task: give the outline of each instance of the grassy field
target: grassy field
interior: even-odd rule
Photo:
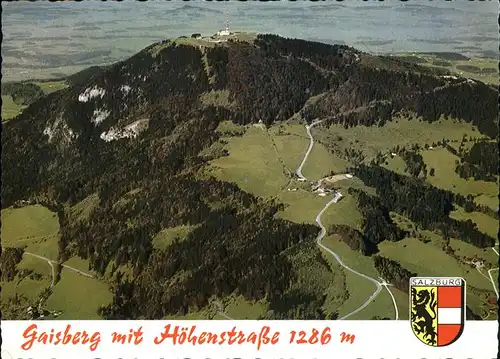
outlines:
[[[265,301],[255,302],[250,302],[246,300],[241,296],[237,297],[233,296],[225,299],[225,311],[226,315],[232,318],[240,320],[249,319],[256,319],[264,315],[267,310],[267,305]]]
[[[38,205],[34,205],[20,208],[8,208],[1,211],[2,228],[1,235],[2,248],[11,247],[24,247],[25,251],[49,258],[53,260],[57,260],[58,254],[58,242],[59,224],[57,215],[46,208]],[[45,260],[26,254],[17,266],[17,270],[30,270],[42,277],[38,278],[30,278],[30,276],[22,278],[18,277],[13,281],[9,282],[0,282],[2,287],[1,296],[2,301],[6,301],[10,297],[14,297],[16,294],[24,296],[32,305],[46,287],[50,287],[51,277],[51,267]]]
[[[487,83],[494,84],[498,84],[498,62],[496,59],[476,58],[471,58],[470,61],[452,61],[452,65],[443,67],[461,76],[481,81]],[[432,62],[429,66],[436,66]]]
[[[247,129],[244,135],[240,137],[225,138],[228,142],[227,148],[229,155],[224,157],[218,158],[210,162],[209,174],[213,175],[221,180],[233,182],[246,191],[258,196],[265,197],[276,196],[289,181],[286,177],[278,156],[275,151],[271,139],[263,129],[254,126]]]
[[[348,266],[373,278],[377,278],[379,275],[373,264],[373,261],[371,257],[361,255],[357,252],[350,249],[348,245],[343,242],[338,235],[333,235],[325,237],[321,242],[330,249],[339,255],[340,259]],[[367,281],[361,277],[363,281]]]
[[[26,251],[48,258],[52,260],[57,260],[59,251],[58,250],[58,241],[59,235],[54,235],[49,237],[43,238],[34,239],[31,243],[26,246]]]
[[[491,196],[491,193],[490,195],[484,194],[480,194],[482,195],[477,196],[474,200],[476,203],[482,205],[487,206],[496,211],[498,211],[499,206],[499,202],[498,197]]]
[[[475,202],[479,204],[485,205],[495,210],[498,206],[498,184],[494,182],[475,180],[473,178],[465,179],[460,177],[455,171],[456,166],[460,158],[450,152],[445,148],[437,147],[432,149],[420,151],[424,162],[427,166],[428,175],[427,173],[426,181],[432,185],[452,192],[464,195],[470,194],[476,197]],[[390,155],[383,166],[393,171],[405,175],[409,175],[404,171],[405,167],[404,160],[399,156],[390,157]],[[432,177],[429,173],[432,168],[434,169],[434,174]]]
[[[21,261],[17,266],[17,269],[20,270],[26,269],[27,270],[33,270],[33,272],[41,274],[45,279],[50,280],[52,273],[51,268],[47,261],[41,259],[33,256],[28,255],[24,255]],[[46,257],[49,258],[51,257]]]
[[[10,95],[2,95],[2,104],[1,113],[2,121],[6,121],[15,117],[22,112],[22,110],[27,106],[16,104]],[[46,82],[32,82],[41,88],[45,95],[68,87],[68,84],[64,81],[50,81]]]
[[[154,247],[161,250],[166,249],[177,237],[181,240],[185,239],[189,233],[193,228],[193,226],[177,226],[179,227],[168,228],[162,230],[152,238],[152,243]]]
[[[331,225],[336,224],[338,225],[341,224],[350,226],[359,230],[361,229],[362,221],[362,216],[358,209],[356,198],[347,193],[347,190],[341,192],[344,196],[339,202],[331,205],[328,209],[322,216],[321,220],[324,226],[327,228]]]
[[[13,118],[20,114],[25,107],[26,106],[16,104],[13,100],[11,96],[3,95],[0,97],[2,98],[2,102],[1,113],[2,121],[5,121]]]
[[[476,143],[475,141],[471,141],[463,142],[458,141],[456,142],[450,142],[449,145],[451,147],[457,151],[458,153],[460,150],[460,146],[462,146],[463,153],[466,153],[471,150],[471,149],[474,145]],[[482,140],[486,142],[488,141],[484,140]]]
[[[107,284],[96,279],[86,277],[67,269],[63,268],[61,274],[61,279],[54,287],[52,293],[46,302],[46,305],[49,309],[63,312],[57,319],[87,320],[96,319],[100,319],[97,311],[100,306],[107,305],[111,302],[112,296]]]
[[[464,179],[455,173],[456,161],[459,161],[459,158],[444,148],[437,148],[430,150],[425,150],[421,152],[423,159],[427,166],[428,170],[435,168],[435,176],[427,175],[427,182],[437,187],[441,188],[465,195],[471,194],[475,196],[482,195],[488,198],[493,202],[493,199],[496,199],[495,209],[498,205],[498,184],[493,182],[479,181],[471,179]]]
[[[303,175],[312,180],[318,180],[328,175],[332,171],[337,174],[346,172],[346,168],[353,165],[349,162],[332,154],[324,145],[315,141],[314,145],[308,158],[306,163],[303,168]],[[318,133],[321,133],[322,130],[314,128],[310,131],[315,139]],[[307,148],[307,146],[304,150],[304,154]]]
[[[314,224],[316,216],[330,199],[327,197],[320,197],[313,193],[306,191],[301,191],[289,192],[287,191],[282,193],[277,197],[280,202],[285,204],[285,209],[282,211],[276,214],[277,217],[289,220],[298,223],[307,223]]]
[[[75,256],[70,258],[62,264],[72,267],[81,271],[93,275],[97,274],[93,271],[94,270],[89,269],[89,261],[85,259],[83,259],[77,256]]]
[[[274,126],[269,129],[269,134],[273,137],[276,148],[286,166],[293,172],[298,168],[306,151],[309,144],[309,140],[306,133],[305,128],[303,124],[281,124],[283,125]]]
[[[366,300],[376,289],[375,285],[363,278],[339,266],[335,259],[328,252],[321,250],[325,259],[331,264],[333,263],[337,268],[332,268],[332,270],[341,270],[345,273],[346,288],[349,294],[349,298],[343,303],[339,310],[339,316],[341,317],[356,309],[363,304]],[[376,279],[378,278],[378,273],[374,267],[372,258],[363,256],[352,250],[337,236],[333,235],[324,238],[322,243],[330,249],[337,253],[344,264],[353,269]],[[394,312],[392,300],[387,292],[384,296],[382,292],[375,300],[375,301],[362,311],[348,319],[370,319],[375,316],[394,318]],[[398,296],[398,309],[399,307],[399,302],[404,302]]]
[[[315,139],[333,149],[338,153],[343,154],[346,149],[354,149],[361,150],[364,154],[367,161],[375,157],[377,152],[388,153],[393,148],[399,145],[399,147],[409,147],[414,144],[418,144],[423,147],[424,144],[432,145],[432,143],[440,141],[444,138],[452,140],[460,141],[465,134],[474,138],[480,138],[484,137],[469,124],[463,123],[450,119],[442,119],[432,123],[421,121],[417,118],[410,119],[396,118],[381,127],[373,126],[370,127],[360,126],[353,127],[346,129],[341,125],[333,125],[320,131],[316,130],[315,135]]]
[[[439,56],[427,54],[408,54],[403,53],[401,55],[410,59],[415,57],[421,60],[421,65],[431,67],[442,68],[458,75],[487,83],[498,84],[498,63],[497,59],[473,57],[468,60],[455,60],[441,59]]]
[[[367,193],[372,196],[377,196],[375,188],[365,185],[364,182],[357,178],[354,177],[349,179],[345,179],[335,182],[333,186],[341,191],[344,195],[348,196],[348,189],[352,187],[353,188],[361,190]]]
[[[298,223],[307,223],[316,224],[315,220],[316,216],[331,199],[329,196],[321,197],[316,194],[306,190],[299,190],[297,191],[287,191],[283,192],[277,197],[280,202],[285,204],[285,209],[277,214],[278,217]],[[331,205],[323,214],[321,220],[323,224],[326,228],[333,224],[344,224],[360,229],[362,217],[357,206],[356,199],[347,192],[349,187],[360,188],[366,188],[361,181],[354,179],[340,181],[335,183],[334,186],[339,189],[344,196],[339,202]],[[297,187],[295,182],[290,185],[291,188]]]
[[[363,310],[347,318],[350,320],[364,320],[371,319],[376,316],[380,318],[387,318],[394,320],[396,314],[391,296],[387,291],[388,290],[384,288],[375,299]],[[409,299],[408,295],[393,287],[389,287],[395,299],[398,311],[398,320],[407,320],[409,316]]]
[[[289,169],[293,172],[298,168],[309,146],[309,139],[306,132],[304,124],[291,123],[289,124],[283,124],[273,127],[268,131],[274,140],[277,149],[282,159]],[[336,173],[345,173],[346,167],[351,166],[351,163],[333,154],[323,145],[315,141],[313,148],[303,169],[303,173],[308,179],[316,181],[326,176],[332,171]],[[311,133],[315,139],[319,132],[323,131],[323,129],[312,128]]]
[[[2,247],[25,247],[25,255],[17,266],[18,270],[26,269],[42,275],[41,279],[34,279],[29,277],[2,284],[2,300],[15,295],[24,295],[32,304],[43,290],[50,286],[52,273],[50,265],[44,260],[27,254],[27,252],[42,256],[55,261],[58,257],[58,247],[59,225],[57,215],[39,204],[20,208],[10,208],[2,210]],[[63,314],[58,318],[63,319],[99,319],[97,312],[99,305],[108,304],[112,297],[107,283],[80,275],[68,269],[62,268],[61,279],[54,287],[44,306],[52,310],[62,310]],[[88,261],[76,257],[68,259],[64,264],[91,274],[95,274],[88,269]]]
[[[488,279],[483,276],[474,268],[461,263],[446,253],[440,248],[437,239],[428,243],[424,243],[415,238],[406,238],[399,242],[383,242],[378,245],[382,256],[398,261],[404,268],[416,273],[420,276],[459,276],[465,279],[469,287],[472,287],[489,292],[493,292],[493,289]],[[469,290],[467,293],[467,299],[473,310],[479,314],[482,310],[482,302]]]
[[[39,296],[44,290],[50,286],[50,274],[49,277],[44,277],[39,280],[32,279],[28,277],[26,277],[19,281],[15,281],[7,282],[0,281],[1,287],[0,300],[3,302],[10,298],[15,297],[16,293],[19,296],[24,296],[30,303],[34,304]],[[15,318],[9,318],[12,319],[17,319]]]
[[[400,262],[402,266],[420,275],[437,276],[464,276],[467,281],[476,288],[491,290],[491,283],[481,276],[476,270],[458,263],[454,258],[447,254],[433,242],[425,243],[415,238],[406,238],[399,242],[393,242],[383,241],[379,246],[382,255]],[[419,253],[418,257],[414,253]],[[439,262],[439,266],[435,265]]]
[[[34,82],[34,84],[38,85],[43,91],[45,94],[49,94],[53,92],[55,92],[68,87],[69,86],[66,81],[62,80],[63,81],[54,81],[38,82]]]
[[[409,297],[408,293],[405,293],[391,286],[392,287],[389,287],[395,299],[398,309],[399,319],[402,320],[407,320],[409,317]],[[394,318],[391,316],[389,316],[390,319]],[[388,291],[385,289],[384,287],[384,291]],[[389,295],[388,292],[387,295]]]
[[[498,258],[499,258],[491,248],[480,249],[472,245],[456,239],[452,238],[450,240],[450,245],[455,252],[455,254],[461,257],[471,258],[474,257],[479,259],[485,262],[494,267],[498,266]],[[497,250],[498,252],[498,245]]]
[[[382,166],[390,170],[400,174],[407,174],[405,171],[405,167],[406,167],[405,163],[402,157],[398,155],[393,157],[392,156],[388,156],[386,160],[387,164],[383,163]]]
[[[287,191],[285,187],[289,180],[285,174],[283,166],[294,172],[299,165],[307,148],[308,140],[305,136],[305,130],[303,125],[283,124],[269,128],[269,135],[262,129],[256,126],[248,127],[243,136],[227,138],[229,155],[212,161],[208,172],[221,179],[234,182],[244,190],[265,197],[276,197],[278,201],[285,204],[286,208],[277,214],[278,217],[290,220],[299,223],[315,223],[315,217],[328,201],[329,197],[321,197],[309,191],[309,184],[292,181],[288,187],[293,188],[304,188],[304,190],[292,191]],[[325,175],[331,170],[345,172],[345,161],[336,158],[323,147],[315,144],[304,170],[305,175],[315,172],[317,179]],[[344,191],[345,197],[336,206],[332,206],[324,215],[325,224],[342,223],[354,225],[359,224],[360,217],[354,199],[347,194],[347,189],[352,181],[344,181]],[[220,133],[242,132],[241,128],[229,123],[218,129]],[[328,164],[324,170],[321,165],[322,161]],[[313,150],[320,147],[317,153]]]
[[[35,205],[19,208],[8,208],[1,211],[2,228],[1,237],[1,242],[3,247],[26,247],[27,251],[54,259],[57,259],[57,238],[59,230],[59,224],[57,214],[40,205]]]
[[[180,37],[176,39],[175,38],[174,43],[178,45],[189,45],[199,47],[197,46],[210,47],[215,47],[216,43],[208,41],[209,40],[203,39],[199,39],[188,37]]]
[[[491,217],[483,213],[477,212],[466,213],[463,208],[456,206],[457,209],[450,213],[450,217],[459,220],[465,221],[469,219],[476,223],[479,230],[484,233],[488,234],[494,238],[498,238],[498,233],[499,225],[498,220]]]

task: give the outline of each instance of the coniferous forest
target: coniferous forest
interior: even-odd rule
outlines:
[[[107,319],[156,319],[175,314],[184,314],[205,307],[211,298],[237,293],[249,301],[267,300],[272,311],[268,318],[291,319],[317,319],[334,318],[336,314],[323,312],[325,297],[321,289],[298,289],[292,286],[302,274],[288,252],[299,251],[312,261],[322,257],[314,241],[321,228],[311,224],[301,224],[278,218],[276,214],[284,206],[245,192],[234,184],[208,176],[203,178],[197,175],[207,160],[199,153],[220,139],[216,129],[221,121],[229,120],[237,124],[263,123],[269,127],[299,113],[308,123],[317,117],[346,127],[361,126],[381,126],[399,112],[413,111],[430,123],[446,115],[476,125],[480,133],[494,140],[498,138],[497,92],[486,84],[442,79],[435,70],[404,62],[396,58],[375,57],[343,45],[331,45],[260,34],[253,43],[235,41],[205,49],[168,41],[152,45],[130,58],[111,66],[72,76],[69,88],[39,98],[36,89],[31,89],[30,105],[16,118],[2,126],[2,209],[7,208],[22,200],[49,204],[58,211],[60,225],[59,262],[77,256],[89,261],[91,269],[101,276],[111,276],[112,303],[99,311]],[[377,192],[375,197],[351,188],[364,220],[360,230],[334,224],[328,230],[339,235],[350,248],[372,257],[377,269],[400,290],[407,291],[408,279],[414,273],[377,254],[381,241],[399,241],[407,234],[391,221],[390,212],[401,213],[423,228],[433,230],[481,248],[492,247],[496,239],[478,230],[473,223],[449,218],[454,204],[488,212],[466,197],[432,186],[417,178],[420,171],[418,155],[407,158],[417,176],[404,176],[374,164],[361,164],[351,169],[352,173]],[[498,162],[482,160],[494,157],[494,145],[484,143],[474,145],[457,168],[460,176],[490,180],[497,172]],[[153,248],[152,239],[161,229],[187,225],[193,228],[184,240],[177,239],[165,249]],[[103,141],[103,135],[137,121],[147,121],[147,126],[137,137]],[[2,254],[2,278],[9,281],[14,275],[23,251],[5,250]],[[74,219],[66,210],[92,195],[98,195],[98,204],[85,219]],[[227,89],[231,106],[203,103],[200,98],[203,93]],[[317,264],[327,272],[332,270],[323,260]],[[307,100],[319,95],[318,101],[305,107]],[[131,267],[131,275],[124,275],[123,266]]]

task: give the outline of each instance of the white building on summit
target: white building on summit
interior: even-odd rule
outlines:
[[[227,36],[231,35],[231,31],[230,33],[229,28],[228,29],[227,26],[225,30],[221,30],[217,32],[217,36]]]

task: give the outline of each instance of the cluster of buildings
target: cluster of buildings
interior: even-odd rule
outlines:
[[[236,33],[232,33],[227,28],[226,30],[222,30],[211,36],[203,36],[200,34],[194,34],[193,33],[192,38],[200,40],[203,40],[208,42],[217,43],[227,42],[229,39],[233,38]]]
[[[311,186],[311,191],[319,196],[324,197],[330,194],[333,194],[334,203],[336,203],[342,199],[343,197],[342,193],[340,191],[325,185],[323,180],[321,180],[317,182],[310,182]],[[298,178],[297,180],[300,182],[305,182],[308,181],[304,178]],[[294,192],[298,190],[298,188],[288,188],[288,191],[292,191]],[[352,175],[349,177],[347,178],[352,178]]]
[[[216,43],[225,42],[234,35],[236,35],[236,33],[231,32],[229,28],[229,16],[226,12],[226,25],[224,29],[219,31],[215,34],[211,36],[202,36],[202,35],[198,33],[191,36],[192,38],[206,40],[206,41]]]
[[[333,183],[335,180],[334,178],[338,176],[344,176],[344,175],[337,175],[330,178],[320,179],[317,183],[311,182],[312,187],[311,188],[312,192],[316,193],[320,196],[326,196],[329,194],[333,194],[334,202],[335,203],[341,200],[343,197],[342,193],[338,190],[327,185],[324,184],[329,181]],[[345,174],[345,179],[346,178],[350,179],[354,176],[350,174]],[[337,178],[338,180],[342,178]]]
[[[313,184],[312,188],[312,192],[317,194],[320,196],[324,197],[328,195],[329,194],[333,194],[334,199],[334,203],[337,203],[343,196],[341,192],[333,188],[329,188],[324,186],[322,182],[320,182],[316,184]]]

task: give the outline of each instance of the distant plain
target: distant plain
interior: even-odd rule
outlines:
[[[328,43],[344,43],[370,53],[421,52],[445,51],[462,53],[468,56],[497,57],[497,6],[495,2],[432,2],[417,4],[399,2],[393,6],[376,2],[280,2],[266,3],[214,2],[192,1],[188,3],[177,1],[122,2],[85,1],[81,2],[22,2],[2,3],[3,58],[2,81],[14,81],[37,78],[56,78],[73,73],[92,65],[109,64],[129,57],[148,45],[166,38],[175,38],[196,32],[211,35],[225,26],[225,11],[229,13],[231,29],[249,32],[270,33]]]

